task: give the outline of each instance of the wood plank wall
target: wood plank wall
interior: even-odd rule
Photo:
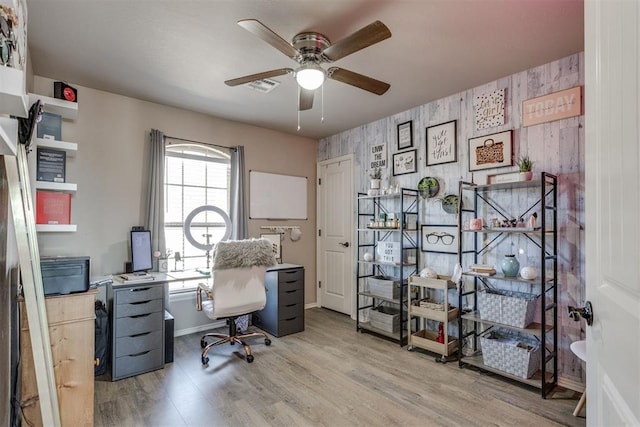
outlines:
[[[369,181],[369,151],[374,144],[387,143],[388,167],[383,170],[383,186],[396,185],[407,188],[416,188],[420,179],[426,176],[436,177],[440,183],[441,189],[438,196],[457,192],[459,179],[483,183],[487,174],[516,171],[517,167],[493,169],[472,174],[469,170],[468,139],[513,129],[513,155],[515,160],[520,154],[528,154],[534,162],[534,174],[544,171],[558,175],[559,306],[558,310],[559,338],[559,377],[570,382],[585,382],[582,364],[569,350],[570,342],[584,338],[584,322],[573,322],[567,315],[567,306],[583,304],[585,291],[584,168],[584,115],[523,128],[521,116],[522,101],[584,84],[584,53],[578,53],[553,62],[524,71],[344,132],[321,140],[318,149],[318,162],[355,153],[355,183],[357,191],[366,191]],[[426,167],[425,133],[427,127],[436,125],[457,119],[457,162]],[[476,96],[505,88],[505,125],[477,131],[475,131],[473,101]],[[418,149],[418,172],[394,177],[392,173],[392,155],[397,152],[397,125],[410,120],[413,122],[413,148]],[[430,199],[421,202],[421,224],[456,224],[455,216],[443,212],[437,200]],[[420,266],[433,266],[441,274],[449,274],[457,260],[455,255],[422,253]],[[522,267],[528,263],[529,244],[516,241],[515,245],[524,247],[525,254],[520,257]]]

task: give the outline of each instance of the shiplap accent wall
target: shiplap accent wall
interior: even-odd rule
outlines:
[[[523,128],[521,124],[522,101],[584,84],[584,53],[579,53],[468,90],[329,137],[321,140],[318,147],[318,162],[355,153],[356,189],[365,192],[369,184],[369,152],[373,144],[387,143],[388,167],[383,170],[383,186],[396,185],[407,188],[416,188],[420,179],[426,176],[436,177],[440,183],[439,196],[457,192],[460,179],[484,184],[487,174],[517,171],[517,166],[492,169],[471,174],[469,170],[468,139],[513,129],[513,155],[515,160],[520,154],[528,154],[534,162],[534,175],[543,171],[558,175],[558,213],[559,273],[558,324],[559,376],[570,380],[583,381],[582,363],[569,350],[570,342],[584,338],[584,322],[572,322],[567,315],[567,305],[582,305],[585,291],[584,180],[584,115]],[[457,162],[426,167],[425,128],[452,120],[457,120]],[[475,130],[473,102],[476,96],[496,90],[506,88],[505,125],[479,131]],[[409,120],[413,122],[413,148],[418,149],[418,172],[394,177],[392,173],[393,154],[397,152],[397,125]],[[437,200],[430,199],[421,202],[421,224],[456,224],[455,216],[443,212]],[[449,268],[457,261],[455,255],[434,255],[421,253],[421,266],[433,266],[442,274],[450,274]],[[527,244],[522,244],[526,254],[519,258],[522,266],[527,265]]]

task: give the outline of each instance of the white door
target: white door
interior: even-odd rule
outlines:
[[[353,229],[353,200],[354,196],[353,183],[353,155],[320,162],[318,166],[319,185],[317,194],[318,240],[318,304],[323,307],[351,315],[355,278],[354,268]]]
[[[640,425],[640,150],[640,32],[640,2],[631,0],[597,1],[587,0],[585,4],[585,84],[586,166],[585,170],[586,196],[586,298],[592,302],[594,313],[593,325],[587,329],[587,426]]]

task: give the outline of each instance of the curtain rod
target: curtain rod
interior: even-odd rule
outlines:
[[[229,147],[216,144],[209,143],[198,141],[181,138],[165,135],[164,134],[164,138],[168,138],[176,140],[195,143],[208,145],[212,146],[226,149],[236,151],[236,147]]]

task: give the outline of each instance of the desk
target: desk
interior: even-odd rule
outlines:
[[[111,367],[111,380],[117,380],[162,368],[165,362],[165,342],[164,317],[166,294],[168,290],[166,285],[172,281],[193,280],[209,280],[209,275],[205,275],[195,271],[164,273],[152,272],[153,280],[125,282],[119,275],[114,275],[114,281],[107,289],[107,298],[110,309],[112,330]]]

